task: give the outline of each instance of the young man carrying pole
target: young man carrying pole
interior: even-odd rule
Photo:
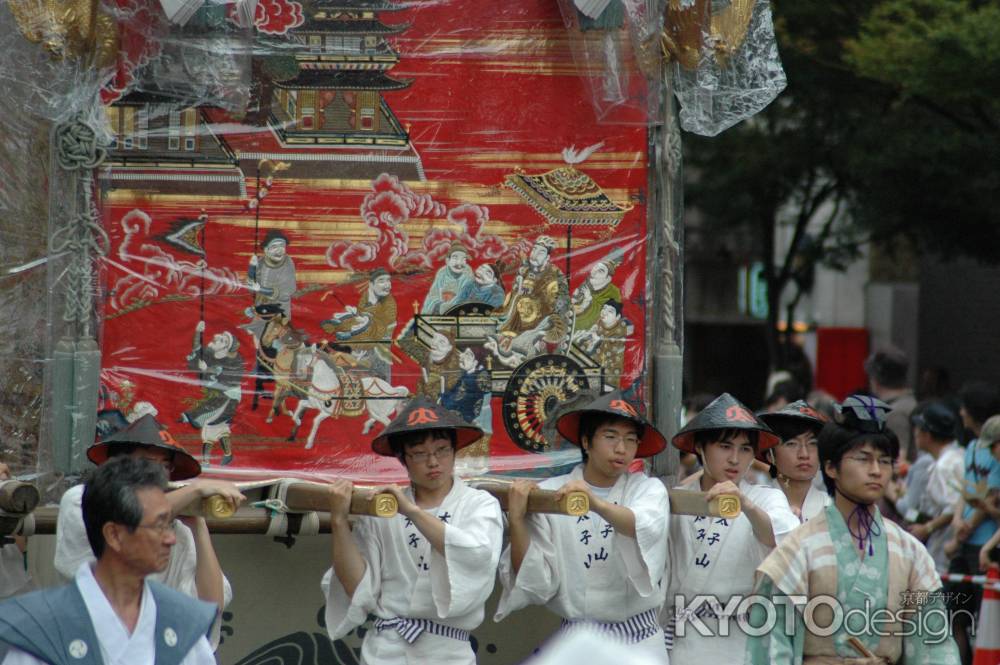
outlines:
[[[562,436],[583,449],[583,461],[570,474],[546,480],[537,487],[556,491],[558,497],[577,490],[588,494],[591,512],[578,517],[536,514],[526,515],[528,495],[536,483],[516,480],[510,490],[508,508],[510,544],[501,561],[500,577],[504,590],[495,618],[498,622],[512,612],[531,604],[542,604],[563,618],[563,631],[586,626],[652,656],[655,662],[668,663],[661,630],[656,619],[662,601],[669,499],[662,483],[641,473],[628,473],[634,458],[653,456],[666,446],[665,438],[640,416],[634,407],[617,390],[559,418],[557,427]]]
[[[673,661],[684,664],[701,662],[721,665],[742,662],[746,636],[738,628],[739,621],[745,619],[745,609],[739,610],[740,598],[750,593],[753,587],[753,570],[770,553],[777,540],[800,525],[799,519],[792,513],[785,495],[778,489],[750,484],[744,479],[756,455],[775,446],[780,440],[742,404],[725,392],[705,408],[673,438],[672,443],[682,451],[696,454],[701,458],[704,473],[694,481],[709,499],[725,494],[738,496],[743,512],[736,518],[673,515],[670,520],[669,541],[670,563],[666,599],[661,617]]]
[[[483,432],[431,400],[415,397],[371,445],[376,454],[396,457],[405,466],[411,485],[406,491],[391,485],[379,491],[390,491],[398,501],[398,514],[392,518],[359,517],[352,530],[348,521],[353,485],[346,479],[330,484],[330,501],[333,565],[321,582],[327,601],[325,623],[331,639],[338,639],[365,621],[370,612],[376,616],[374,629],[367,632],[362,646],[361,663],[369,665],[405,665],[415,663],[469,665],[476,662],[468,633],[483,621],[485,603],[493,589],[502,540],[502,517],[498,501],[486,492],[471,488],[454,475],[455,451],[478,440]]]

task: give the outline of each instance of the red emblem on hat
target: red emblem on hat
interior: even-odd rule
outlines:
[[[799,410],[801,414],[815,418],[821,420],[826,420],[826,418],[811,407],[803,407]]]
[[[638,417],[637,411],[627,402],[623,400],[612,400],[609,405],[611,409],[626,413],[632,417]]]
[[[733,405],[728,408],[726,412],[726,418],[731,421],[735,421],[753,423],[755,420],[753,415],[746,409],[737,405]]]
[[[440,421],[437,415],[433,410],[424,408],[417,408],[409,415],[407,423],[409,425],[413,425],[430,423],[434,423]]]
[[[180,447],[179,445],[169,432],[162,428],[159,432],[159,436],[162,442],[170,446],[176,447]]]

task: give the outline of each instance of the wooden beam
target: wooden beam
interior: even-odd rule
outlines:
[[[535,488],[528,494],[527,513],[559,514],[573,516],[579,516],[588,513],[590,509],[589,498],[585,492],[570,492],[557,500],[555,491]],[[499,501],[502,510],[506,511],[508,507],[510,485],[502,482],[493,483],[485,481],[475,486],[479,489],[489,492]]]
[[[668,489],[671,515],[688,515],[727,518],[734,518],[739,516],[741,512],[741,505],[738,497],[734,495],[721,495],[710,501],[706,500],[704,492],[681,489]]]

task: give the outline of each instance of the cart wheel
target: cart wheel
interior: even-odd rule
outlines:
[[[583,392],[588,391],[588,383],[582,367],[571,358],[561,355],[541,355],[528,360],[514,370],[504,392],[502,415],[506,430],[514,443],[524,450],[535,452],[549,451],[551,443],[542,434],[547,420],[560,404]]]

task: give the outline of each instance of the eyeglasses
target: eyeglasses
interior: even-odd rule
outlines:
[[[447,446],[428,452],[424,451],[413,453],[407,452],[405,453],[406,457],[412,461],[419,463],[426,463],[433,456],[435,460],[446,460],[452,457],[454,451],[451,446]]]
[[[605,431],[600,433],[599,438],[603,441],[616,446],[619,442],[623,442],[626,446],[637,447],[639,443],[638,437],[634,434],[627,434],[623,436],[620,434],[613,431]]]
[[[887,456],[875,457],[871,455],[850,455],[845,457],[864,466],[870,466],[874,463],[881,467],[893,468],[895,464],[894,460]]]
[[[160,536],[164,536],[169,532],[173,531],[174,524],[172,519],[166,518],[155,521],[153,524],[139,524],[136,528],[148,529],[154,532]]]
[[[792,439],[781,442],[780,447],[785,450],[795,450],[802,449],[808,451],[816,450],[818,447],[818,443],[816,439],[811,439],[807,441],[797,441]]]

